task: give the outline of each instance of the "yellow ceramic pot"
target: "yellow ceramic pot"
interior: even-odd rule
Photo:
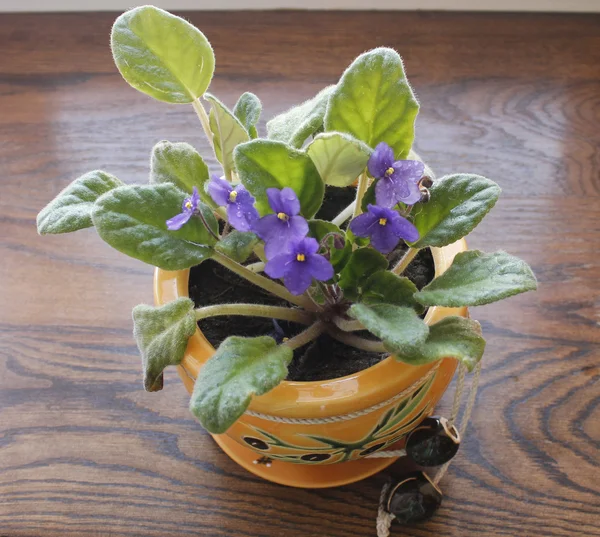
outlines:
[[[381,470],[397,459],[391,458],[363,458],[369,454],[391,447],[400,448],[406,435],[431,413],[453,377],[458,362],[450,358],[422,366],[409,366],[390,357],[369,368],[345,377],[325,381],[303,382],[284,382],[267,394],[254,398],[248,410],[224,435],[214,435],[214,439],[229,456],[248,470],[264,478],[285,485],[314,488],[340,485],[360,480]],[[198,328],[189,341],[184,358],[178,369],[183,382],[190,393],[199,370],[215,351]],[[189,270],[172,272],[156,269],[154,292],[156,305],[161,305],[188,294]],[[447,269],[457,253],[466,250],[466,243],[462,240],[443,248],[432,248],[436,277]],[[425,321],[431,325],[449,315],[467,316],[467,308],[429,308]]]

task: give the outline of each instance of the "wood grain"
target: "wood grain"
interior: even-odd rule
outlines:
[[[217,52],[217,71],[212,91],[230,105],[246,89],[256,92],[266,106],[262,121],[335,81],[354,55],[378,45],[394,46],[403,54],[410,79],[422,102],[416,147],[439,174],[466,170],[495,178],[505,191],[501,202],[468,241],[472,247],[507,250],[528,260],[540,279],[540,292],[471,311],[481,321],[489,342],[478,401],[467,439],[442,484],[446,496],[442,508],[431,522],[415,528],[394,528],[394,536],[600,536],[600,389],[600,268],[600,16],[407,13],[190,13],[189,18],[206,32]],[[167,374],[165,390],[157,395],[142,392],[139,360],[131,334],[130,308],[138,302],[151,302],[151,269],[113,251],[88,230],[61,237],[37,237],[34,222],[37,211],[73,178],[93,168],[104,168],[127,182],[146,181],[149,150],[159,139],[193,142],[205,156],[211,155],[191,108],[157,103],[127,87],[114,68],[107,44],[112,14],[3,15],[0,19],[0,220],[0,537],[127,536],[357,537],[372,536],[379,491],[388,474],[401,475],[402,467],[348,487],[315,491],[284,489],[253,477],[223,455],[187,412],[187,396],[174,371]]]

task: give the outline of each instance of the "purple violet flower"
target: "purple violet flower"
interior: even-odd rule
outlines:
[[[228,220],[232,227],[239,231],[247,232],[252,230],[252,226],[259,218],[258,212],[254,206],[255,199],[244,186],[240,184],[234,187],[226,180],[213,175],[208,185],[207,190],[214,202],[221,206],[226,207]]]
[[[307,237],[290,242],[288,251],[275,256],[266,263],[264,272],[272,278],[284,278],[284,284],[292,294],[299,295],[305,292],[311,284],[313,279],[324,281],[331,279],[334,274],[333,266],[324,256],[317,254],[319,245],[316,239]]]
[[[375,190],[377,205],[385,207],[394,207],[399,201],[412,206],[421,199],[419,184],[424,172],[424,164],[416,160],[402,160],[394,161],[394,154],[392,148],[384,142],[380,142],[376,147],[368,160],[368,169],[371,175],[378,180]]]
[[[292,241],[301,239],[307,235],[309,229],[307,221],[300,215],[300,203],[294,191],[289,186],[282,189],[268,188],[266,191],[270,206],[275,214],[266,215],[255,222],[252,229],[265,243],[265,254],[268,260],[280,253],[287,251],[288,244]]]
[[[183,225],[189,221],[192,216],[198,212],[198,206],[200,201],[200,197],[197,189],[194,185],[192,196],[185,198],[182,204],[182,211],[181,213],[166,221],[167,229],[172,231],[179,230]]]
[[[358,237],[369,237],[372,245],[375,249],[384,254],[391,252],[397,245],[401,239],[411,242],[418,240],[419,236],[418,231],[414,225],[394,210],[386,207],[382,207],[369,204],[367,213],[363,213],[352,220],[349,226],[351,231]]]

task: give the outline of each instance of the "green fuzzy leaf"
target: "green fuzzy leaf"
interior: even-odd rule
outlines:
[[[91,212],[95,201],[103,194],[123,184],[120,180],[108,173],[100,170],[96,170],[87,173],[72,182],[55,197],[47,206],[43,208],[37,216],[37,230],[40,235],[66,233],[75,231],[93,226]]]
[[[323,120],[329,98],[336,86],[328,86],[320,92],[313,98],[271,119],[267,124],[267,128],[268,138],[274,140],[283,142],[296,148],[300,148],[308,137],[315,134],[323,128]]]
[[[344,241],[344,247],[339,249],[335,248],[333,234],[326,241],[331,253],[330,261],[338,273],[349,259],[352,252],[352,247],[351,242],[345,239],[345,233],[337,226],[329,221],[314,219],[308,222],[309,226],[309,235],[313,237],[320,243],[325,236],[332,233],[339,235]]]
[[[406,78],[401,58],[394,50],[386,48],[378,48],[363,54],[356,58],[342,76],[340,82],[330,97],[324,121],[326,131],[346,132],[374,148],[379,142],[385,142],[392,147],[397,159],[406,158],[414,140],[415,121],[419,108],[418,103]]]
[[[207,430],[214,434],[224,433],[245,411],[249,405],[253,395],[263,395],[275,387],[287,376],[287,366],[294,356],[291,348],[282,345],[278,346],[273,338],[266,336],[247,338],[232,336],[224,341],[213,356],[200,370],[190,402],[190,410]]]
[[[152,151],[150,177],[150,184],[171,183],[187,193],[191,193],[195,185],[198,190],[199,194],[204,201],[214,207],[217,207],[205,190],[206,184],[209,179],[209,170],[202,158],[191,145],[184,142],[174,143],[165,140],[156,144]]]
[[[202,32],[183,19],[154,6],[143,6],[129,10],[117,18],[111,33],[111,47],[115,63],[124,79],[133,87],[160,101],[171,103],[190,103],[202,96],[211,82],[215,64],[214,55],[210,44]]]
[[[233,229],[231,232],[215,244],[215,249],[239,263],[245,262],[251,254],[255,245],[260,241],[254,233],[248,232],[241,232]]]
[[[345,297],[351,300],[357,300],[363,292],[363,288],[368,278],[376,272],[386,270],[388,266],[388,261],[382,254],[371,248],[361,248],[354,251],[340,274],[339,285],[344,292]]]
[[[235,169],[235,164],[233,154],[234,149],[237,145],[248,141],[250,138],[244,127],[233,113],[220,101],[212,95],[206,94],[204,98],[212,104],[209,118],[210,126],[213,136],[214,149],[217,157],[223,166],[225,175],[231,181],[231,171]]]
[[[189,338],[195,333],[196,325],[193,301],[186,297],[180,297],[174,301],[159,307],[153,307],[145,305],[138,305],[133,310],[134,336],[141,354],[144,373],[144,388],[148,391],[160,391],[163,387],[163,370],[170,365],[177,365],[182,361]]]
[[[413,365],[422,365],[437,361],[443,358],[453,358],[465,364],[470,372],[481,359],[484,352],[486,343],[481,334],[481,327],[477,321],[457,316],[448,316],[430,327],[429,335],[425,343],[414,353],[396,352],[395,359]]]
[[[179,270],[191,267],[211,257],[215,240],[198,217],[193,217],[178,231],[167,231],[166,221],[181,212],[181,207],[186,194],[170,183],[154,185],[122,186],[105,194],[97,200],[92,212],[92,219],[101,238],[114,248],[132,257],[166,270]],[[201,202],[200,207],[205,218],[216,234],[217,223],[211,209]]]
[[[244,127],[252,139],[256,138],[257,136],[256,124],[258,123],[262,109],[262,104],[257,96],[250,92],[246,92],[241,95],[234,108],[234,114]]]
[[[283,143],[267,140],[258,139],[239,145],[235,150],[234,154],[237,170],[242,183],[256,199],[256,206],[261,215],[271,212],[266,193],[266,188],[279,188],[289,187],[294,190],[300,201],[302,215],[306,218],[311,218],[318,210],[322,204],[325,188],[320,176],[311,159],[305,152],[291,148]]]
[[[367,330],[381,339],[386,349],[393,353],[416,354],[427,339],[429,333],[429,329],[425,322],[419,318],[414,309],[387,304],[375,304],[369,305],[360,303],[352,305],[348,312],[350,316],[360,321]]]
[[[452,243],[464,237],[474,229],[495,204],[501,192],[500,187],[494,182],[481,176],[470,174],[456,174],[443,177],[435,182],[430,189],[430,202],[423,204],[418,204],[413,212],[413,222],[419,231],[420,239],[410,246],[418,248],[423,248],[427,246],[441,247]]]
[[[457,254],[451,266],[442,275],[435,279],[415,295],[416,300],[426,306],[440,305],[449,307],[474,306],[488,304],[517,294],[537,289],[537,282],[535,276],[527,263],[520,259],[501,251],[487,254],[477,250],[473,250]]]
[[[363,171],[367,164],[371,151],[368,146],[346,134],[338,133],[324,133],[318,135],[308,146],[306,150],[316,167],[322,179],[326,184],[339,187],[345,187],[351,185]]]
[[[414,295],[418,290],[414,283],[405,277],[401,277],[391,272],[385,271],[380,271],[369,276],[364,285],[361,301],[366,304],[378,304],[385,303],[399,306],[412,308],[419,314],[423,313],[424,307],[415,300]]]

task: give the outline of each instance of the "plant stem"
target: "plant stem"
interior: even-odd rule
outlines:
[[[421,249],[415,248],[409,248],[405,254],[391,271],[395,274],[400,275],[408,266],[416,256]]]
[[[304,296],[296,296],[292,294],[283,286],[265,277],[255,273],[224,255],[217,251],[213,251],[212,259],[254,284],[275,295],[289,302],[302,307],[310,311],[315,311],[318,309],[308,297]]]
[[[241,304],[222,304],[203,307],[195,310],[196,320],[199,320],[211,317],[231,315],[261,317],[272,318],[295,322],[302,324],[310,325],[314,320],[312,315],[304,311],[295,308],[291,308],[265,305],[239,303]]]
[[[362,213],[362,200],[366,191],[368,187],[368,178],[366,172],[364,172],[359,176],[358,183],[357,192],[353,214],[353,217],[356,217]]]
[[[261,244],[257,244],[253,249],[254,254],[262,261],[266,263],[266,256],[264,250],[264,246]]]
[[[245,266],[245,268],[255,273],[258,273],[263,271],[265,266],[265,262],[256,262]]]
[[[206,112],[199,98],[193,101],[192,105],[198,116],[200,120],[203,129],[211,147],[214,149],[213,135],[210,126],[210,122],[209,117]]]
[[[383,353],[388,352],[381,341],[368,340],[352,334],[330,327],[328,330],[330,336],[339,341],[355,348],[369,352]]]
[[[332,221],[332,223],[340,227],[347,219],[351,217],[354,211],[356,203],[356,200],[355,200],[338,214]]]
[[[294,350],[303,346],[315,339],[325,330],[326,326],[322,321],[317,321],[311,326],[307,329],[296,336],[288,340],[282,344],[289,347]]]
[[[339,317],[333,317],[332,321],[339,329],[345,332],[350,332],[360,330],[365,330],[364,326],[357,320],[349,320],[343,319]]]
[[[204,226],[213,237],[214,238],[219,242],[220,238],[211,228],[206,220],[202,210],[198,210],[197,213],[201,220]]]

